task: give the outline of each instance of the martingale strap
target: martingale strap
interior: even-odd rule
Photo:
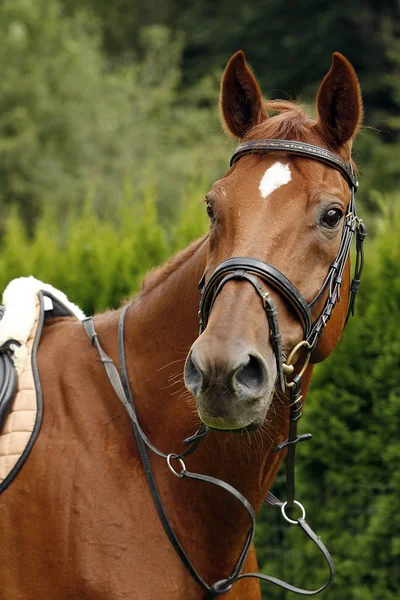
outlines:
[[[289,508],[289,502],[282,503],[276,497],[269,493],[265,501],[281,510],[282,514],[288,522],[299,525],[304,532],[313,542],[321,552],[329,568],[329,578],[323,586],[315,590],[308,590],[294,586],[276,578],[259,573],[242,573],[255,534],[256,518],[253,508],[246,498],[235,488],[225,481],[203,474],[190,472],[186,468],[183,458],[191,453],[210,431],[205,425],[201,425],[198,431],[192,436],[182,442],[189,447],[180,454],[171,453],[167,454],[157,449],[146,437],[139,423],[129,383],[124,348],[124,324],[129,304],[121,312],[118,329],[118,347],[121,376],[110,357],[104,351],[99,341],[92,318],[87,318],[82,322],[91,344],[97,349],[113,389],[129,415],[141,457],[145,474],[160,521],[172,545],[185,567],[193,578],[203,589],[209,598],[224,594],[231,590],[234,583],[240,579],[251,577],[258,578],[289,591],[308,596],[316,595],[326,588],[334,577],[334,568],[332,560],[326,547],[305,521],[305,512],[302,508],[302,515],[295,520],[289,519],[284,511],[286,504]],[[201,577],[192,564],[175,533],[164,509],[148,456],[147,448],[166,460],[169,468],[175,476],[216,486],[233,496],[247,512],[250,522],[250,527],[242,549],[228,577],[220,580],[210,585]],[[171,464],[174,459],[182,466],[179,473]]]

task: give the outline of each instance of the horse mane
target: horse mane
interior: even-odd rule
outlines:
[[[157,287],[165,281],[170,275],[176,271],[191,258],[208,238],[208,234],[192,242],[187,248],[172,256],[164,265],[151,269],[145,276],[142,282],[140,293],[142,297],[153,291]]]
[[[258,124],[252,127],[246,134],[242,141],[246,141],[260,139],[278,139],[302,141],[309,143],[315,142],[318,135],[314,128],[316,121],[310,118],[302,105],[284,100],[271,100],[264,101],[263,105],[268,117]]]

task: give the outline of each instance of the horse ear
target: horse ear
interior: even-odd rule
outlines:
[[[227,65],[222,79],[220,101],[222,117],[227,128],[233,135],[241,138],[252,127],[258,124],[267,117],[262,105],[262,98],[260,89],[254,77],[247,66],[244,53],[239,51],[233,55]]]
[[[319,132],[327,142],[334,146],[342,146],[356,134],[362,120],[362,100],[357,77],[353,68],[346,58],[336,51],[332,57],[332,66],[322,82],[317,95],[317,103],[319,118],[316,126]]]

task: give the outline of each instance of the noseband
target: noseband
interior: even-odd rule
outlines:
[[[356,211],[355,195],[358,185],[351,166],[334,153],[319,147],[300,142],[280,140],[255,140],[240,144],[231,158],[231,166],[243,156],[250,154],[265,154],[269,152],[283,152],[298,155],[319,161],[338,170],[348,183],[350,190],[350,201],[345,215],[340,246],[337,254],[318,293],[310,303],[306,301],[300,291],[277,269],[273,265],[251,257],[236,257],[223,261],[215,270],[205,284],[205,273],[200,281],[201,297],[199,310],[200,332],[204,331],[216,299],[225,284],[232,280],[246,280],[252,285],[261,298],[270,328],[270,338],[276,360],[278,376],[283,393],[287,387],[292,387],[293,382],[288,380],[295,370],[291,362],[296,356],[298,350],[303,346],[307,351],[306,366],[323,330],[330,318],[335,305],[340,299],[340,290],[345,266],[349,256],[352,240],[356,231],[356,246],[357,254],[354,277],[351,284],[348,316],[354,313],[355,300],[359,285],[364,262],[363,251],[363,242],[366,236],[366,229],[362,220],[358,218]],[[297,316],[303,328],[303,341],[294,348],[290,354],[291,360],[285,360],[282,351],[282,344],[276,306],[268,291],[262,287],[260,280],[268,284],[283,297]],[[317,318],[313,321],[312,309],[328,288],[329,292],[322,311]]]

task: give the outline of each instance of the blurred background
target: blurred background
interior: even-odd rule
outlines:
[[[400,446],[399,433],[400,411],[400,158],[400,25],[398,0],[302,0],[247,0],[241,4],[226,0],[112,0],[0,0],[0,282],[3,288],[14,277],[31,274],[60,288],[89,314],[116,305],[137,290],[143,273],[206,231],[207,220],[202,199],[212,183],[226,171],[234,142],[223,136],[218,115],[219,84],[224,66],[233,52],[243,48],[266,97],[298,99],[310,107],[311,114],[318,84],[330,67],[332,51],[339,50],[350,60],[358,73],[364,98],[366,127],[357,140],[354,155],[360,169],[359,211],[368,224],[367,262],[355,319],[351,321],[334,355],[316,370],[301,429],[314,432],[313,442],[299,446],[298,498],[306,504],[310,523],[330,548],[337,568],[336,584],[323,595],[328,600],[398,600],[400,593]],[[260,567],[268,573],[305,586],[318,587],[326,576],[320,557],[294,528],[287,528],[266,508],[261,517],[257,540]],[[298,596],[265,586],[263,599],[290,600]],[[282,475],[274,487],[279,495]]]

